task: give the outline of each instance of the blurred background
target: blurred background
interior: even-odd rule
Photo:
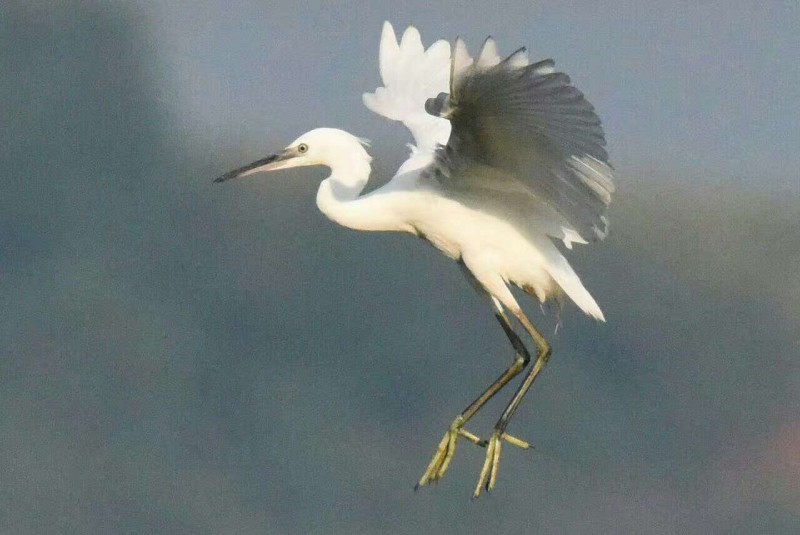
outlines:
[[[12,534],[79,533],[592,533],[800,533],[800,136],[798,4],[790,2],[481,2],[405,2],[402,8],[358,1],[339,7],[278,1],[10,1],[0,9],[0,532]],[[496,491],[470,504],[484,452],[464,444],[438,487],[412,491],[450,420],[511,361],[511,349],[489,310],[447,258],[409,236],[359,233],[335,226],[316,210],[313,195],[326,170],[306,169],[214,186],[212,177],[272,152],[312,127],[332,125],[371,139],[376,163],[370,187],[384,183],[406,156],[407,132],[364,109],[360,94],[378,86],[377,44],[384,19],[418,26],[425,42],[461,35],[475,50],[490,32],[506,53],[528,44],[532,58],[553,57],[594,103],[605,124],[619,189],[611,209],[612,234],[603,244],[576,248],[569,258],[605,312],[608,324],[593,323],[568,304],[554,342],[554,357],[509,428],[535,446],[527,453],[506,447]],[[469,429],[486,435],[511,392],[494,401]],[[528,299],[529,313],[552,334],[553,320]]]

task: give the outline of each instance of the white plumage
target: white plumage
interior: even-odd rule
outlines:
[[[371,110],[390,119],[402,122],[411,132],[416,143],[409,158],[400,168],[392,182],[372,195],[388,194],[398,199],[401,191],[419,198],[406,199],[413,217],[404,218],[414,228],[392,229],[421,232],[448,256],[463,259],[473,273],[508,308],[519,308],[505,286],[509,282],[530,289],[542,302],[560,289],[588,315],[604,321],[602,312],[577,275],[547,236],[561,239],[568,249],[575,243],[586,243],[585,239],[547,205],[519,214],[522,221],[498,218],[457,202],[449,203],[422,188],[419,178],[410,173],[430,165],[436,147],[447,143],[451,128],[449,120],[431,115],[424,110],[427,99],[449,91],[451,63],[449,42],[438,40],[426,50],[416,29],[409,26],[399,43],[389,22],[383,26],[379,56],[380,71],[384,86],[363,95],[364,104]],[[487,39],[476,62],[479,68],[490,68],[501,61],[494,39]],[[456,43],[455,77],[461,75],[474,63],[461,40]],[[528,65],[527,53],[522,51],[511,58],[516,68]],[[440,212],[433,218],[420,214],[419,206]],[[594,169],[583,161],[591,156],[575,159],[590,173]],[[543,65],[541,73],[554,73],[551,65]],[[610,200],[610,187],[599,192],[607,196],[606,205]]]
[[[450,123],[445,119],[432,116],[425,111],[424,105],[427,99],[449,90],[450,44],[443,40],[437,41],[426,50],[423,46],[419,32],[413,27],[407,28],[398,44],[392,25],[386,22],[383,28],[379,52],[380,73],[384,86],[376,89],[374,93],[364,93],[363,103],[372,111],[393,120],[400,121],[411,131],[415,141],[415,151],[432,153],[439,144],[446,144],[450,133]]]
[[[508,286],[514,284],[543,301],[567,295],[587,315],[604,321],[603,313],[553,241],[560,240],[566,247],[606,237],[607,225],[605,211],[614,189],[602,128],[592,106],[563,73],[556,72],[551,59],[531,64],[523,48],[502,60],[494,41],[487,38],[476,60],[470,56],[463,41],[457,40],[452,50],[447,41],[437,41],[425,50],[418,31],[409,26],[399,42],[391,25],[386,22],[381,36],[379,62],[383,86],[363,95],[364,105],[378,114],[405,124],[414,138],[410,156],[387,185],[361,196],[369,177],[371,160],[360,139],[339,129],[321,128],[305,133],[279,153],[222,175],[218,181],[289,167],[321,165],[331,168],[331,175],[321,183],[317,196],[317,207],[334,222],[358,230],[408,232],[424,238],[449,257],[457,260],[475,286],[489,295],[499,319],[517,354],[514,364],[453,422],[419,485],[437,481],[445,472],[460,436],[487,447],[487,457],[475,495],[494,485],[502,440],[524,444],[505,433],[506,424],[549,357],[549,346],[525,315]],[[516,317],[537,345],[536,362],[498,422],[490,441],[482,441],[462,428],[464,424],[491,397],[528,364],[529,354],[505,315],[506,309]]]

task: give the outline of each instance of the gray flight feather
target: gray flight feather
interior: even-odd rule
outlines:
[[[435,160],[425,175],[437,180],[443,189],[463,190],[478,187],[476,174],[487,182],[499,179],[518,181],[536,198],[550,205],[586,240],[603,239],[607,232],[606,212],[614,187],[601,122],[590,103],[564,73],[553,71],[554,62],[550,59],[529,65],[523,48],[502,61],[473,61],[459,40],[453,58],[450,96],[443,94],[427,102],[426,111],[450,119],[452,129],[447,145],[438,147]],[[500,184],[485,184],[486,189],[495,189]]]

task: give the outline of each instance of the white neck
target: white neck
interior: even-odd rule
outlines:
[[[382,230],[375,227],[371,211],[363,202],[359,200],[359,195],[366,185],[371,171],[369,157],[338,158],[325,164],[331,168],[332,174],[320,184],[316,199],[318,208],[330,219],[341,225],[358,230]]]

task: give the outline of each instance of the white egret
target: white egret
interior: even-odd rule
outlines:
[[[389,22],[383,26],[379,56],[380,72],[384,86],[362,96],[366,107],[379,114],[405,124],[415,139],[410,156],[387,184],[366,195],[360,195],[368,180],[371,160],[361,139],[338,129],[318,128],[299,137],[280,152],[220,176],[215,182],[286,168],[316,165],[330,167],[331,175],[321,183],[316,198],[319,209],[334,222],[357,230],[407,232],[427,240],[457,263],[476,289],[487,296],[516,354],[512,364],[451,423],[417,487],[438,481],[446,472],[460,436],[487,449],[474,496],[495,486],[503,442],[526,448],[528,444],[505,433],[508,422],[549,359],[551,347],[523,311],[508,287],[513,284],[543,302],[552,298],[560,304],[567,296],[589,316],[604,321],[602,312],[553,241],[562,241],[567,248],[604,238],[607,230],[606,210],[614,190],[603,131],[592,106],[550,59],[530,64],[524,47],[502,60],[492,39],[486,39],[476,59],[471,58],[463,41],[457,39],[452,51],[448,42],[441,40],[424,49],[418,30],[409,26],[399,43]],[[529,364],[530,354],[505,311],[509,311],[536,344],[535,361],[498,420],[489,439],[484,441],[463,427],[484,404]]]

